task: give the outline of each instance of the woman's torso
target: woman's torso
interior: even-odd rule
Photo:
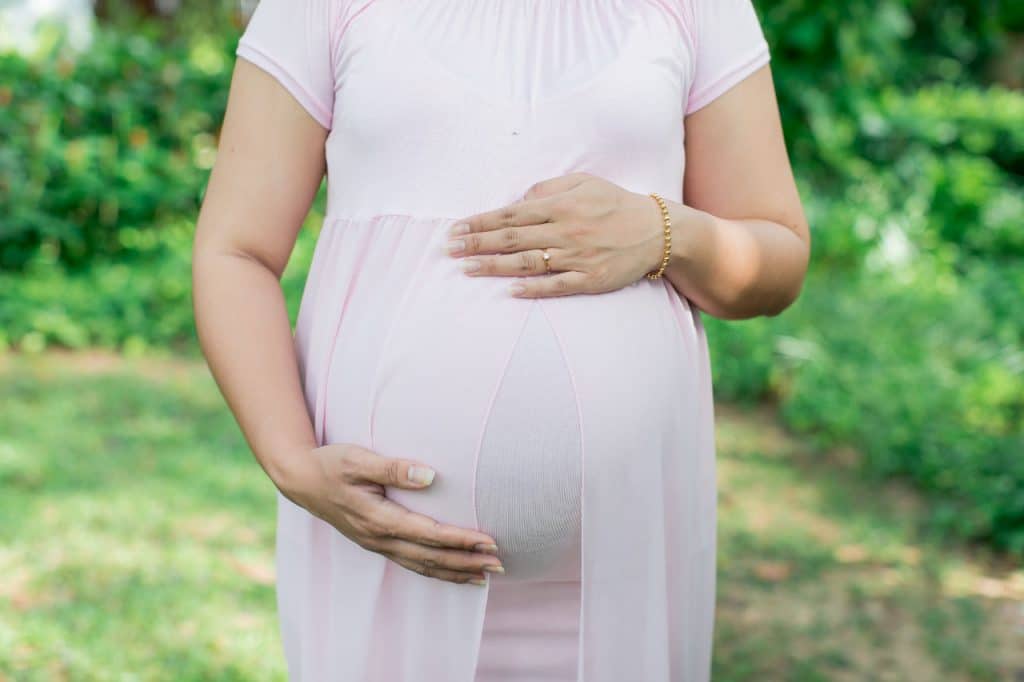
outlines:
[[[545,0],[444,0],[430,1],[379,0],[359,3],[343,17],[343,32],[336,49],[334,118],[326,149],[329,182],[328,211],[330,215],[366,217],[381,213],[456,217],[495,208],[521,197],[533,182],[574,171],[592,172],[635,191],[662,191],[666,197],[680,198],[683,174],[683,115],[692,62],[681,20],[672,4],[657,0],[578,0],[568,3]]]
[[[630,449],[631,433],[658,424],[693,359],[684,357],[681,335],[694,333],[688,305],[665,281],[642,280],[615,292],[534,300],[516,299],[504,292],[511,278],[468,278],[444,251],[446,228],[458,218],[518,201],[533,182],[575,171],[591,172],[633,191],[681,199],[683,160],[682,122],[688,59],[677,19],[660,2],[471,2],[467,0],[410,3],[378,0],[350,18],[336,56],[336,104],[328,142],[328,210],[299,315],[312,318],[310,335],[329,359],[322,404],[325,442],[358,442],[387,456],[416,458],[435,467],[439,475],[428,491],[388,490],[391,499],[447,523],[476,526],[496,536],[510,579],[578,579],[583,421],[619,421],[620,458],[603,463],[629,475],[629,459],[646,455]],[[575,388],[582,373],[589,387],[597,377],[604,393],[584,415]]]

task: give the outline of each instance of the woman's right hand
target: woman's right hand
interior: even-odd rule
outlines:
[[[382,554],[402,566],[423,575],[457,583],[485,584],[487,567],[497,567],[496,573],[501,571],[494,539],[479,531],[443,524],[427,516],[413,512],[387,498],[384,487],[391,486],[406,489],[421,489],[429,486],[434,474],[426,465],[415,461],[385,457],[358,445],[344,443],[323,445],[309,452],[313,460],[312,475],[304,477],[295,490],[281,490],[290,499],[333,526],[344,535],[365,549]],[[428,474],[426,482],[420,483],[410,478],[410,467],[414,476],[418,471]]]

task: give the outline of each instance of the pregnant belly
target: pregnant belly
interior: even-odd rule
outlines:
[[[573,386],[554,333],[539,306],[532,306],[506,368],[487,419],[479,452],[475,480],[475,508],[481,529],[495,537],[507,579],[578,580],[580,576],[581,490],[581,434]]]
[[[318,246],[299,317],[316,311],[329,322],[315,332],[327,357],[323,414],[324,442],[355,442],[386,456],[415,458],[438,471],[432,487],[422,490],[387,489],[388,497],[408,508],[446,523],[481,529],[495,537],[507,573],[501,579],[572,580],[580,577],[581,497],[586,466],[610,467],[628,477],[630,458],[660,456],[630,447],[638,430],[657,428],[658,420],[671,418],[672,392],[680,390],[685,364],[679,319],[663,283],[645,280],[614,292],[533,300],[515,298],[506,293],[511,277],[468,277],[443,250],[449,218],[383,217],[334,221]],[[601,423],[602,442],[588,445],[605,453],[597,462],[587,458],[587,433]],[[603,491],[603,504],[621,504],[628,515],[628,500],[615,500],[613,491]],[[579,385],[591,387],[581,396]]]

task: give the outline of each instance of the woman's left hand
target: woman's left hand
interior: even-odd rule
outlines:
[[[448,250],[453,257],[460,257],[463,268],[472,276],[500,276],[521,277],[522,292],[512,294],[527,298],[609,292],[633,283],[660,267],[664,253],[663,224],[658,204],[648,195],[631,192],[611,182],[588,173],[577,172],[539,182],[530,187],[523,199],[498,209],[470,216],[453,225]],[[547,274],[542,249],[547,249],[551,274]],[[463,232],[455,232],[461,224]]]

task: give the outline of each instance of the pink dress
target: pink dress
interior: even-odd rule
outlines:
[[[507,571],[481,587],[424,577],[358,545],[279,494],[276,562],[279,617],[290,679],[314,682],[695,682],[709,678],[715,594],[716,491],[710,366],[700,313],[665,280],[641,280],[611,293],[527,300],[506,293],[511,277],[468,277],[444,250],[447,229],[456,219],[518,201],[533,182],[577,171],[594,173],[633,191],[682,201],[684,116],[705,105],[767,62],[770,54],[749,0],[262,0],[239,43],[237,54],[272,74],[326,130],[329,200],[298,315],[295,342],[307,403],[319,443],[352,442],[384,455],[420,459],[439,472],[432,487],[418,491],[387,489],[394,501],[447,523],[480,529],[495,536]]]

